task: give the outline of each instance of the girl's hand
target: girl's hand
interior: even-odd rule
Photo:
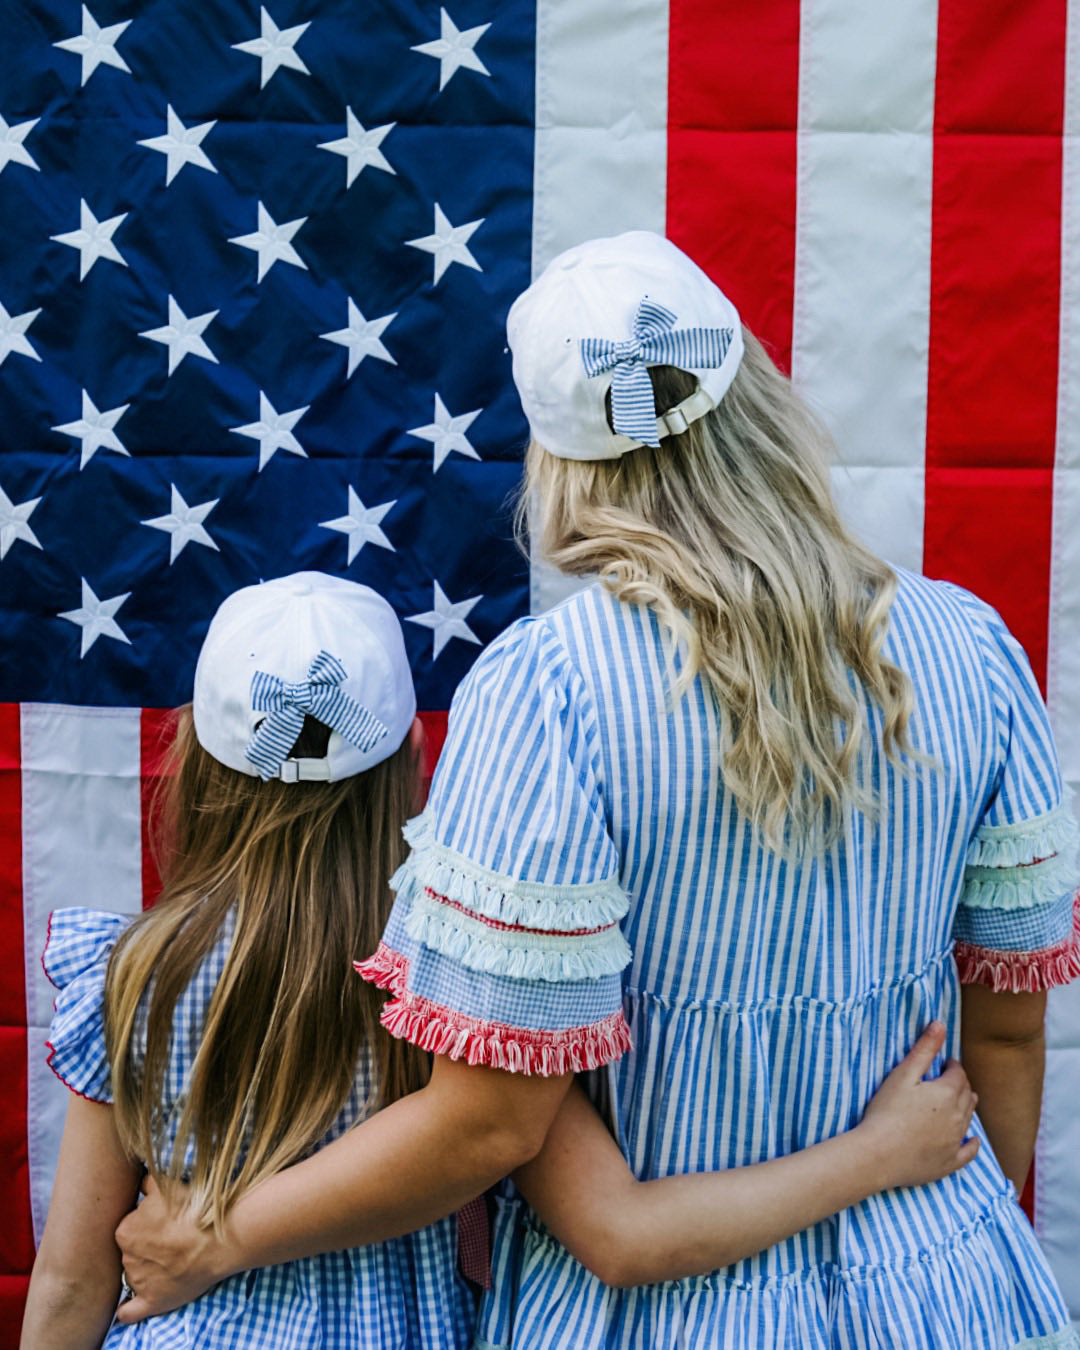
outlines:
[[[924,1079],[945,1041],[945,1025],[935,1021],[929,1025],[906,1058],[891,1072],[867,1107],[854,1134],[870,1147],[882,1170],[885,1188],[925,1184],[941,1179],[971,1162],[979,1150],[978,1138],[966,1138],[978,1100],[959,1061],[949,1060],[938,1079]]]

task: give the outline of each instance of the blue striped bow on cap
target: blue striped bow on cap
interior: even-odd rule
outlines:
[[[306,681],[289,684],[277,676],[258,671],[252,678],[251,697],[253,710],[268,712],[246,748],[246,755],[264,780],[276,777],[301,731],[308,714],[333,730],[362,752],[367,752],[389,733],[381,721],[339,687],[346,678],[346,671],[338,659],[322,649],[311,663]]]
[[[711,369],[722,365],[734,334],[731,328],[695,328],[675,330],[676,314],[646,296],[641,300],[634,320],[632,337],[622,341],[591,338],[581,340],[581,353],[587,376],[594,377],[611,370],[612,421],[615,432],[652,447],[660,445],[653,389],[647,368],[649,364],[667,364],[686,370]]]

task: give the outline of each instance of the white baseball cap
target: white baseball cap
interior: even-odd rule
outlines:
[[[534,439],[556,457],[580,460],[614,459],[643,444],[658,445],[661,437],[677,434],[717,405],[733,380],[743,354],[742,328],[736,308],[710,278],[669,240],[651,232],[635,231],[583,243],[558,255],[511,307],[507,327],[515,383]],[[647,366],[673,365],[698,377],[698,389],[665,415],[657,417]],[[614,432],[608,422],[605,398],[611,388]]]
[[[368,586],[309,570],[237,590],[223,602],[212,619],[198,659],[194,683],[193,710],[197,740],[216,760],[244,774],[287,781],[335,781],[363,772],[391,756],[406,738],[416,712],[415,693],[399,620],[390,604]],[[308,713],[331,728],[326,758],[288,758]]]

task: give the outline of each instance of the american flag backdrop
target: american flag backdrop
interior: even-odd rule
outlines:
[[[0,700],[0,1345],[15,1344],[34,1241],[44,1220],[65,1095],[43,1059],[52,996],[38,963],[49,909],[69,902],[132,912],[155,896],[143,811],[161,752],[162,709],[189,698],[195,656],[211,612],[237,586],[309,566],[379,587],[398,608],[435,747],[452,691],[484,644],[517,616],[559,597],[561,581],[514,551],[508,511],[526,433],[510,380],[503,326],[508,304],[555,252],[587,237],[637,227],[665,232],[713,274],[838,434],[837,490],[853,527],[890,560],[967,585],[1001,609],[1044,679],[1070,784],[1080,780],[1080,0],[446,0],[89,0],[0,0]],[[1080,991],[1052,995],[1046,1096],[1033,1199],[1035,1225],[1080,1320]]]

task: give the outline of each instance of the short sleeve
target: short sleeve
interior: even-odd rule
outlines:
[[[41,962],[45,973],[58,992],[46,1047],[49,1067],[66,1086],[79,1095],[105,1104],[112,1101],[109,1070],[105,1041],[104,999],[107,964],[116,941],[131,922],[131,917],[79,908],[56,909],[50,916],[48,934]]]
[[[386,1030],[432,1052],[514,1072],[553,1074],[597,1068],[629,1048],[629,1031],[623,1015],[620,973],[632,955],[618,924],[629,904],[619,879],[619,859],[607,828],[602,796],[595,708],[583,681],[547,621],[528,619],[514,625],[482,655],[456,694],[427,809],[405,829],[412,851],[392,882],[397,898],[380,949],[356,967],[360,974],[394,994],[382,1013]]]
[[[1035,992],[1068,982],[1080,975],[1080,910],[1077,896],[1080,873],[1076,863],[1077,826],[1064,800],[1060,767],[1046,708],[1026,654],[995,611],[966,592],[958,592],[976,632],[991,693],[996,751],[996,773],[969,846],[962,893],[954,927],[955,951],[962,983],[983,983],[998,991]]]

